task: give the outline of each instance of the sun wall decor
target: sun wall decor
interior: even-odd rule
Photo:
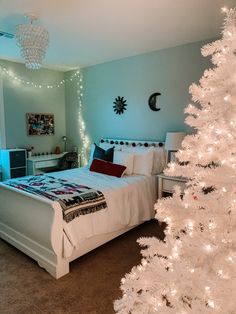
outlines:
[[[126,105],[127,107],[126,100],[125,101],[124,97],[117,96],[119,97],[115,98],[114,105],[113,107],[116,114],[120,114],[119,115],[124,113],[124,110],[127,110]]]

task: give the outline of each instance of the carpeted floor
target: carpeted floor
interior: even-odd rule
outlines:
[[[133,266],[138,264],[141,258],[139,245],[137,244],[136,239],[141,236],[156,236],[163,239],[163,227],[155,220],[147,222],[114,240],[81,257],[70,264],[70,273],[58,280],[54,279],[45,271],[39,267],[37,263],[4,241],[0,240],[0,314],[37,314],[41,313],[62,314],[72,313],[85,314],[110,314],[114,313],[113,306],[113,301],[121,296],[121,292],[119,289],[121,279],[125,273],[130,271]]]

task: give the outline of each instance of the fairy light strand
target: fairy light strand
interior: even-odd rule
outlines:
[[[82,102],[83,94],[83,82],[82,73],[78,70],[77,70],[68,78],[63,79],[59,82],[52,84],[40,84],[24,79],[23,78],[18,76],[12,71],[0,65],[0,71],[15,81],[21,84],[31,87],[40,89],[44,88],[48,89],[52,89],[59,88],[65,85],[66,82],[71,82],[77,80],[77,88],[78,110],[79,133],[81,140],[81,154],[80,152],[82,164],[83,165],[87,164],[88,160],[87,157],[88,149],[90,144],[90,140],[89,137],[86,132],[86,124],[83,118],[83,100]]]
[[[39,84],[32,81],[27,80],[22,78],[22,77],[17,76],[13,71],[6,68],[2,66],[0,66],[0,69],[2,73],[3,73],[15,81],[22,84],[32,87],[41,89],[42,88],[52,89],[55,88],[59,88],[65,84],[67,82],[73,81],[79,78],[80,74],[80,72],[81,71],[77,70],[68,78],[62,80],[56,83],[52,84]]]
[[[83,165],[87,164],[88,161],[87,156],[87,152],[90,145],[90,140],[87,134],[86,133],[86,126],[85,122],[83,118],[83,113],[82,115],[83,109],[82,101],[83,95],[83,81],[82,74],[81,74],[77,83],[77,95],[79,107],[78,110],[79,132],[82,143],[81,147],[81,151],[80,156],[81,154],[81,160]]]

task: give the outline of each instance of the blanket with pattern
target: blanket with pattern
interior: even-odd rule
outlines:
[[[42,175],[38,176],[23,177],[18,179],[12,179],[4,182],[5,185],[37,195],[50,200],[59,202],[62,209],[63,215],[63,219],[67,222],[69,222],[80,215],[89,214],[98,211],[107,207],[104,195],[99,191],[86,186],[73,183],[68,181],[64,179],[57,178],[47,175]]]

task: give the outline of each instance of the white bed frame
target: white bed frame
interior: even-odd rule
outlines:
[[[76,248],[69,258],[64,258],[62,252],[63,230],[63,219],[61,211],[55,209],[50,202],[36,196],[32,197],[26,193],[19,193],[0,184],[0,237],[8,242],[38,262],[41,267],[46,269],[53,277],[57,279],[69,273],[69,263],[73,260],[109,241],[133,228],[134,226],[110,233],[93,236],[82,243],[77,250]],[[109,139],[102,139],[101,142],[110,142],[115,145],[133,145],[158,146],[161,142],[149,141],[138,141]]]

